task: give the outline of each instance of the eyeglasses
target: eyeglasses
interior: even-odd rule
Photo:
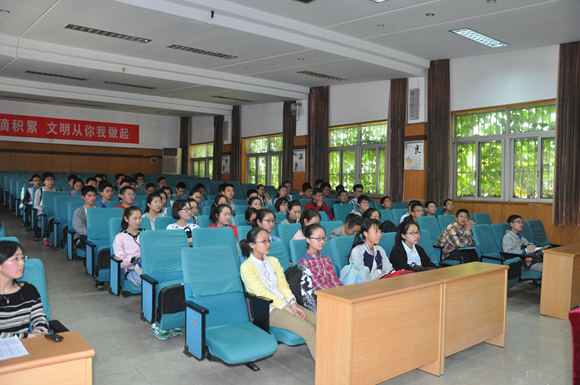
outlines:
[[[309,239],[312,239],[317,241],[324,242],[328,239],[325,235],[324,237],[309,237]]]
[[[261,221],[270,223],[272,224],[276,224],[276,219],[264,219]]]
[[[520,224],[524,224],[526,222],[522,220],[517,220],[512,223]]]
[[[470,217],[463,215],[459,215],[458,218],[464,219],[468,219]]]
[[[182,208],[183,211],[192,212],[194,209],[190,207],[186,207]],[[196,208],[195,210],[197,210]]]
[[[253,242],[255,243],[270,244],[272,243],[272,239],[268,239],[266,240]]]
[[[24,256],[14,257],[10,258],[5,261],[13,263],[18,263],[26,261],[28,258],[25,254]]]
[[[422,234],[421,233],[421,231],[414,231],[406,233],[408,235],[414,236]]]

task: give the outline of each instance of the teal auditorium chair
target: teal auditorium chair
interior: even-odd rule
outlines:
[[[252,226],[244,225],[240,226],[237,226],[238,238],[239,241],[243,240],[241,239],[246,239],[247,237],[248,232],[252,229]]]
[[[47,232],[47,226],[49,226],[50,221],[54,220],[55,216],[55,196],[70,196],[70,193],[66,192],[58,191],[44,191],[42,194],[42,215],[37,214],[37,218],[41,223],[41,231],[44,236]],[[34,209],[32,210],[36,212],[38,210]]]
[[[198,217],[198,224],[200,228],[206,228],[213,224],[210,219],[209,212],[208,214],[200,215]]]
[[[67,244],[67,257],[69,260],[78,259],[86,259],[86,250],[76,248],[73,242],[76,231],[72,223],[72,219],[75,211],[79,207],[84,205],[84,200],[72,200],[67,203],[67,224],[66,228]]]
[[[554,247],[561,246],[556,244],[551,244],[547,237],[543,223],[541,220],[529,220],[525,222],[525,227],[531,234],[531,238],[526,238],[530,242],[539,247],[550,245]]]
[[[276,257],[285,271],[290,267],[290,257],[287,250],[286,246],[281,242],[273,242],[270,247],[270,251],[268,255],[271,256]]]
[[[393,222],[397,227],[400,223],[400,220],[402,216],[408,213],[408,208],[406,209],[396,209],[394,208],[391,210],[393,218]]]
[[[113,200],[106,202],[106,208],[115,208],[115,206],[117,206],[121,205],[121,202],[116,200],[114,196],[113,199]]]
[[[142,265],[141,304],[141,319],[149,323],[158,322],[161,329],[166,330],[184,326],[185,320],[185,313],[183,283],[183,275],[181,259],[181,251],[189,248],[186,232],[167,230],[157,230],[155,231],[144,231],[140,236],[141,261]]]
[[[5,236],[5,230],[4,226],[0,221],[0,238],[4,238]]]
[[[334,203],[336,200],[336,198],[323,198],[323,202],[325,202],[331,213],[332,215],[333,213],[333,207]]]
[[[388,220],[389,220],[394,223],[393,216],[391,210],[380,208],[378,210],[381,216],[381,221],[384,222]]]
[[[417,223],[421,231],[421,239],[425,238],[425,235],[423,233],[425,230],[429,234],[430,244],[432,248],[436,244],[441,232],[437,218],[433,216],[429,217],[423,217],[417,217]],[[437,258],[440,262],[441,248],[434,248],[434,251],[437,256]],[[436,264],[439,265],[439,262]]]
[[[237,248],[238,250],[236,239],[233,230],[229,227],[224,227],[220,228],[199,228],[192,232],[192,248],[220,245],[218,246],[229,246],[232,251],[237,255],[238,253]]]
[[[403,209],[407,211],[408,212],[409,203],[407,202],[393,202],[392,207],[392,209]]]
[[[328,242],[330,246],[331,252],[329,256],[332,260],[335,271],[337,277],[340,277],[340,273],[342,269],[345,266],[349,264],[348,260],[348,256],[350,253],[355,236],[353,235],[351,236],[345,236],[335,237]]]
[[[476,213],[472,215],[476,224],[484,224],[491,225],[492,223],[491,217],[490,217],[489,213]]]
[[[430,231],[421,229],[421,233],[418,245],[422,247],[433,263],[438,266],[440,265],[440,250],[433,247],[432,237],[430,235]],[[436,252],[439,251],[439,253]]]
[[[353,210],[353,206],[348,203],[344,204],[335,204],[333,205],[333,209],[335,220],[344,222],[347,215]]]
[[[293,265],[298,265],[307,248],[307,244],[306,240],[302,239],[303,240],[294,240],[290,242],[290,252],[291,260]],[[332,253],[329,242],[327,242],[321,252],[323,256],[324,255],[330,257],[331,252]]]
[[[490,263],[505,265],[509,265],[508,278],[508,289],[509,289],[516,285],[520,278],[522,270],[522,264],[521,255],[500,252],[501,248],[498,248],[492,229],[490,225],[473,225],[472,230],[474,237],[476,248],[480,261]]]
[[[77,201],[80,205],[84,205],[84,200],[82,200],[80,196],[69,196],[65,195],[61,196],[55,196],[55,216],[53,234],[53,244],[57,247],[62,244],[66,243],[62,241],[67,238],[65,234],[68,227],[68,206],[69,202]]]
[[[447,228],[450,224],[455,222],[455,216],[453,215],[441,215],[437,217],[437,221],[438,221],[441,232]]]
[[[172,224],[177,222],[178,221],[171,216],[167,216],[169,217],[157,217],[155,220],[155,229],[158,230],[165,230],[169,224]],[[193,219],[190,219],[186,222],[192,224],[194,223]],[[146,221],[149,222],[150,225],[150,221]]]
[[[339,220],[334,220],[336,221],[330,221],[320,222],[320,224],[325,230],[327,238],[328,236],[329,238],[330,232],[331,232],[337,228],[343,226],[344,222]],[[328,245],[328,240],[327,243]]]
[[[214,246],[182,250],[181,257],[183,268],[186,313],[185,344],[184,353],[199,360],[215,358],[229,365],[245,364],[253,370],[259,370],[253,362],[273,355],[277,349],[277,341],[273,336],[251,322],[245,298],[253,296],[244,293],[241,281],[237,257],[227,246]],[[257,318],[264,321],[269,317],[267,301],[263,301],[265,312]],[[219,264],[215,263],[217,259],[221,260]]]
[[[122,218],[124,210],[119,208],[108,209],[96,208],[87,209],[87,230],[86,263],[86,270],[88,274],[92,276],[97,287],[109,281],[110,255],[109,224],[109,218]]]
[[[435,215],[434,213],[435,217],[441,216],[439,215],[444,215],[444,207],[437,207],[436,210]]]
[[[245,213],[236,213],[235,218],[235,222],[237,227],[242,226],[247,224],[245,218]]]
[[[290,249],[289,245],[291,240],[296,233],[301,227],[299,223],[291,223],[287,224],[282,224],[278,226],[278,235],[281,240],[287,248],[288,254],[290,254]]]
[[[395,239],[396,233],[384,233],[379,244],[385,251],[387,255],[387,256],[391,254],[392,249],[395,244]]]

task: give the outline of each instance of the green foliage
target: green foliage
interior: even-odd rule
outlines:
[[[484,136],[489,135],[500,135],[504,133],[507,125],[507,111],[494,111],[492,112],[488,112],[465,115],[459,115],[455,117],[455,136],[459,137]]]
[[[555,138],[546,138],[542,140],[542,175],[541,194],[541,198],[553,198],[554,188],[554,180],[555,146]]]
[[[207,157],[207,149],[208,145],[206,144],[202,144],[198,145],[193,145],[192,148],[191,154],[191,158],[203,158]],[[212,153],[213,151],[213,145],[212,147]]]
[[[476,159],[476,147],[475,143],[457,144],[457,197],[474,197],[476,188],[476,168],[477,164]]]
[[[278,155],[275,155],[271,156],[271,173],[270,184],[277,187],[280,185],[280,156]]]
[[[266,157],[264,156],[259,156],[258,159],[258,183],[256,184],[262,184],[266,185],[266,171],[267,173]]]
[[[385,155],[386,151],[383,147],[379,151],[378,173],[379,177],[378,186],[378,194],[380,195],[384,195],[385,193]]]
[[[501,197],[501,173],[502,145],[500,141],[496,142],[491,142],[481,143],[481,153],[480,160],[481,158],[480,175],[481,175],[480,182],[480,197]]]
[[[387,123],[382,124],[364,125],[360,127],[361,137],[361,145],[371,144],[386,143],[387,127]]]
[[[256,157],[250,157],[248,160],[248,170],[249,178],[248,183],[257,184],[257,162]]]
[[[271,136],[270,139],[270,151],[275,152],[279,152],[283,151],[283,138],[282,134],[277,136]]]
[[[247,153],[249,154],[262,153],[266,153],[268,149],[268,137],[259,137],[261,138],[257,138],[249,139],[247,142],[247,147],[246,145]]]
[[[206,174],[209,179],[213,178],[213,160],[209,160],[208,165],[209,168],[207,173]]]
[[[355,182],[355,153],[354,149],[349,151],[343,151],[343,160],[342,164],[343,168],[343,178],[342,183],[347,190],[348,191],[352,191],[352,187],[354,186]]]
[[[533,132],[555,130],[556,109],[555,105],[546,106],[528,107],[510,110],[510,132],[515,133]]]
[[[354,127],[349,127],[329,130],[329,147],[331,148],[336,147],[353,146],[357,145],[358,141],[358,126],[352,126]]]

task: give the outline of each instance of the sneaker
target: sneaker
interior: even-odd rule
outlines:
[[[43,243],[42,244],[43,248],[47,249],[51,247],[51,245],[47,238],[43,239]]]
[[[182,329],[180,328],[173,328],[175,329],[170,329],[169,331],[173,337],[182,335]]]
[[[35,236],[34,239],[34,241],[39,241],[42,239],[39,237]]]
[[[167,331],[160,329],[157,323],[153,323],[151,329],[151,333],[157,338],[161,340],[166,340],[171,337],[171,334]]]

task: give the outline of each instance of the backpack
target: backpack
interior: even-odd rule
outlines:
[[[340,276],[340,280],[343,285],[349,285],[364,282],[370,281],[369,273],[370,274],[368,267],[364,266],[359,266],[356,261],[352,261],[350,264],[345,266],[341,271]]]
[[[304,305],[302,294],[301,284],[302,276],[302,271],[298,265],[293,265],[284,272],[287,281],[289,285],[292,292],[296,298],[297,303],[302,306]]]

